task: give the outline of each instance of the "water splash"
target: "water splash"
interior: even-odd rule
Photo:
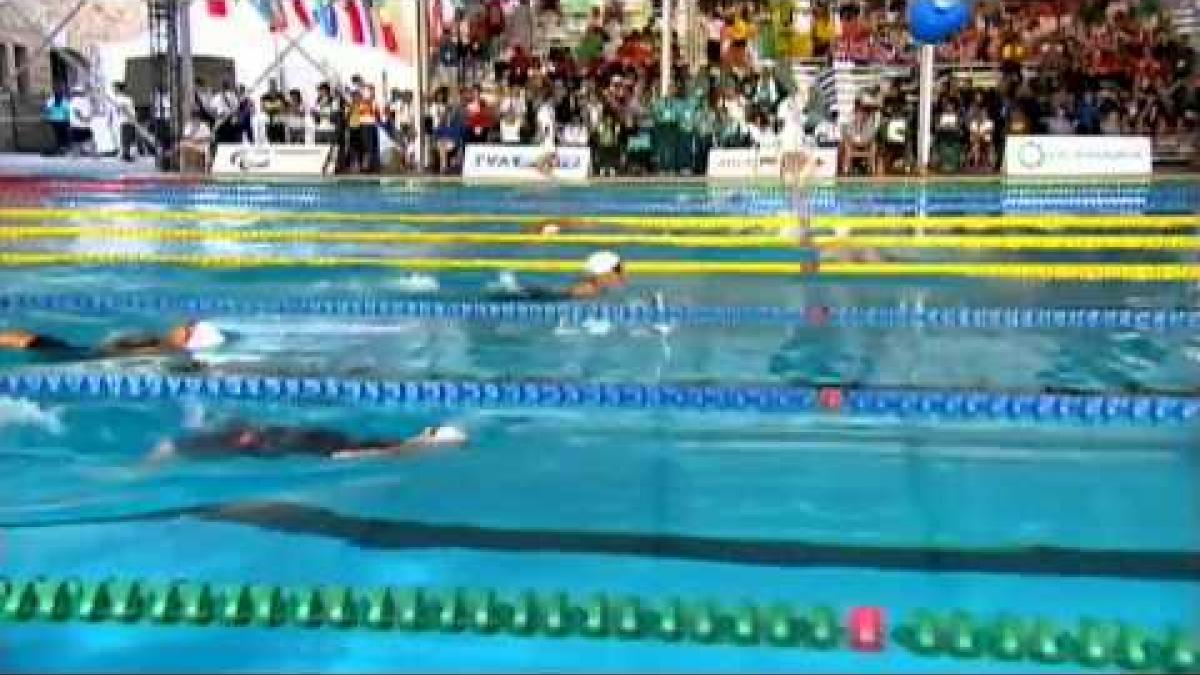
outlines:
[[[30,400],[0,397],[0,429],[11,427],[30,427],[40,429],[52,434],[61,435],[66,430],[61,420],[61,410],[44,408]]]

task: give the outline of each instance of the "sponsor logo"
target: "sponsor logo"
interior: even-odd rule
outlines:
[[[516,151],[512,152],[492,152],[476,154],[474,163],[476,168],[497,170],[524,169],[536,169],[541,155],[525,152]],[[555,152],[553,158],[554,168],[562,170],[577,170],[583,167],[583,156],[578,153],[569,153]]]
[[[1036,141],[1027,141],[1018,148],[1017,157],[1022,166],[1028,169],[1038,168],[1044,165],[1045,159],[1045,154],[1040,144]]]

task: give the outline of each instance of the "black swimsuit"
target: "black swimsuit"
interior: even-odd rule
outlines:
[[[557,302],[571,299],[571,293],[565,290],[545,287],[530,287],[517,290],[506,290],[487,294],[488,300],[503,301]]]
[[[54,362],[73,361],[86,359],[95,357],[94,353],[89,349],[73,345],[55,337],[44,335],[35,335],[31,342],[26,346],[26,351],[38,355],[41,359]]]
[[[233,425],[219,430],[194,434],[178,441],[177,448],[181,455],[196,458],[209,458],[235,455],[262,458],[274,458],[291,455],[328,457],[341,450],[356,449],[379,449],[396,446],[398,442],[382,441],[356,441],[347,435],[338,432],[315,428],[296,428],[280,426],[256,427],[241,425]]]

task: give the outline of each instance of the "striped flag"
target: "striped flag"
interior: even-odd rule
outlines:
[[[284,0],[272,0],[271,5],[271,31],[286,31],[288,24],[287,14],[284,3]]]
[[[260,14],[269,24],[271,31],[274,32],[286,30],[287,24],[287,20],[281,0],[253,0],[253,4]]]
[[[227,0],[207,0],[207,9],[210,16],[218,18],[227,18],[229,9]]]
[[[369,43],[372,47],[380,47],[381,37],[378,22],[378,9],[374,0],[361,0],[362,5],[367,38]]]
[[[428,16],[429,45],[432,50],[436,50],[443,35],[444,25],[442,0],[432,0]],[[416,0],[419,2],[425,2],[428,0]]]
[[[308,5],[308,0],[292,0],[293,9],[296,16],[306,31],[312,28],[314,21]]]
[[[389,10],[382,6],[378,8],[378,13],[380,25],[380,32],[384,48],[391,54],[399,54],[399,43],[396,33],[394,21]]]
[[[364,44],[366,40],[363,18],[361,7],[356,0],[345,0],[344,6],[347,13],[351,37],[352,41],[356,44]]]
[[[337,10],[332,2],[326,2],[318,6],[317,15],[319,21],[326,36],[330,38],[338,38],[338,32]]]

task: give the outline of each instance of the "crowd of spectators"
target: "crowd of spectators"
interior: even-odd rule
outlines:
[[[711,148],[838,147],[840,172],[878,174],[912,171],[916,163],[916,96],[911,67],[900,78],[883,78],[881,88],[861,92],[849,119],[838,119],[835,106],[791,79],[791,58],[911,66],[916,52],[904,26],[905,0],[854,0],[832,7],[818,0],[802,21],[763,0],[702,0],[695,27],[704,47],[698,63],[686,58],[675,30],[671,53],[673,85],[668,96],[660,95],[661,30],[653,17],[635,26],[618,0],[593,7],[585,25],[571,29],[558,0],[519,0],[508,9],[501,0],[467,0],[444,25],[433,46],[430,94],[424,110],[416,111],[412,91],[381,92],[355,75],[347,85],[322,84],[316,92],[282,91],[274,81],[257,99],[229,82],[212,92],[199,83],[190,142],[330,143],[338,147],[333,168],[344,173],[425,171],[450,175],[461,170],[466,144],[491,143],[591,147],[595,175],[704,174]],[[938,47],[939,61],[962,65],[990,64],[997,75],[987,87],[943,77],[934,100],[932,169],[946,173],[997,171],[1007,134],[1086,134],[1195,135],[1200,112],[1193,52],[1152,0],[1050,0],[1014,4],[980,0],[971,25],[950,43]],[[413,141],[419,124],[426,133],[425,154],[418,158]]]
[[[938,89],[933,119],[933,169],[948,173],[996,171],[1000,166],[1006,134],[1105,135],[1127,134],[1194,139],[1200,126],[1200,103],[1194,50],[1170,26],[1168,16],[1153,0],[1132,4],[1124,0],[1050,0],[1012,5],[980,4],[973,24],[952,41],[937,48],[939,61],[958,65],[993,64],[999,67],[996,86],[977,88],[950,79]],[[911,80],[901,79],[879,96],[869,93],[856,103],[856,113],[844,146],[842,169],[879,173],[907,170],[914,165],[916,112]],[[912,64],[913,49],[880,49],[879,36],[895,36],[895,16],[903,5],[891,4],[883,8],[872,6],[865,12],[847,9],[851,29],[843,34],[836,50],[849,57],[896,65]]]

